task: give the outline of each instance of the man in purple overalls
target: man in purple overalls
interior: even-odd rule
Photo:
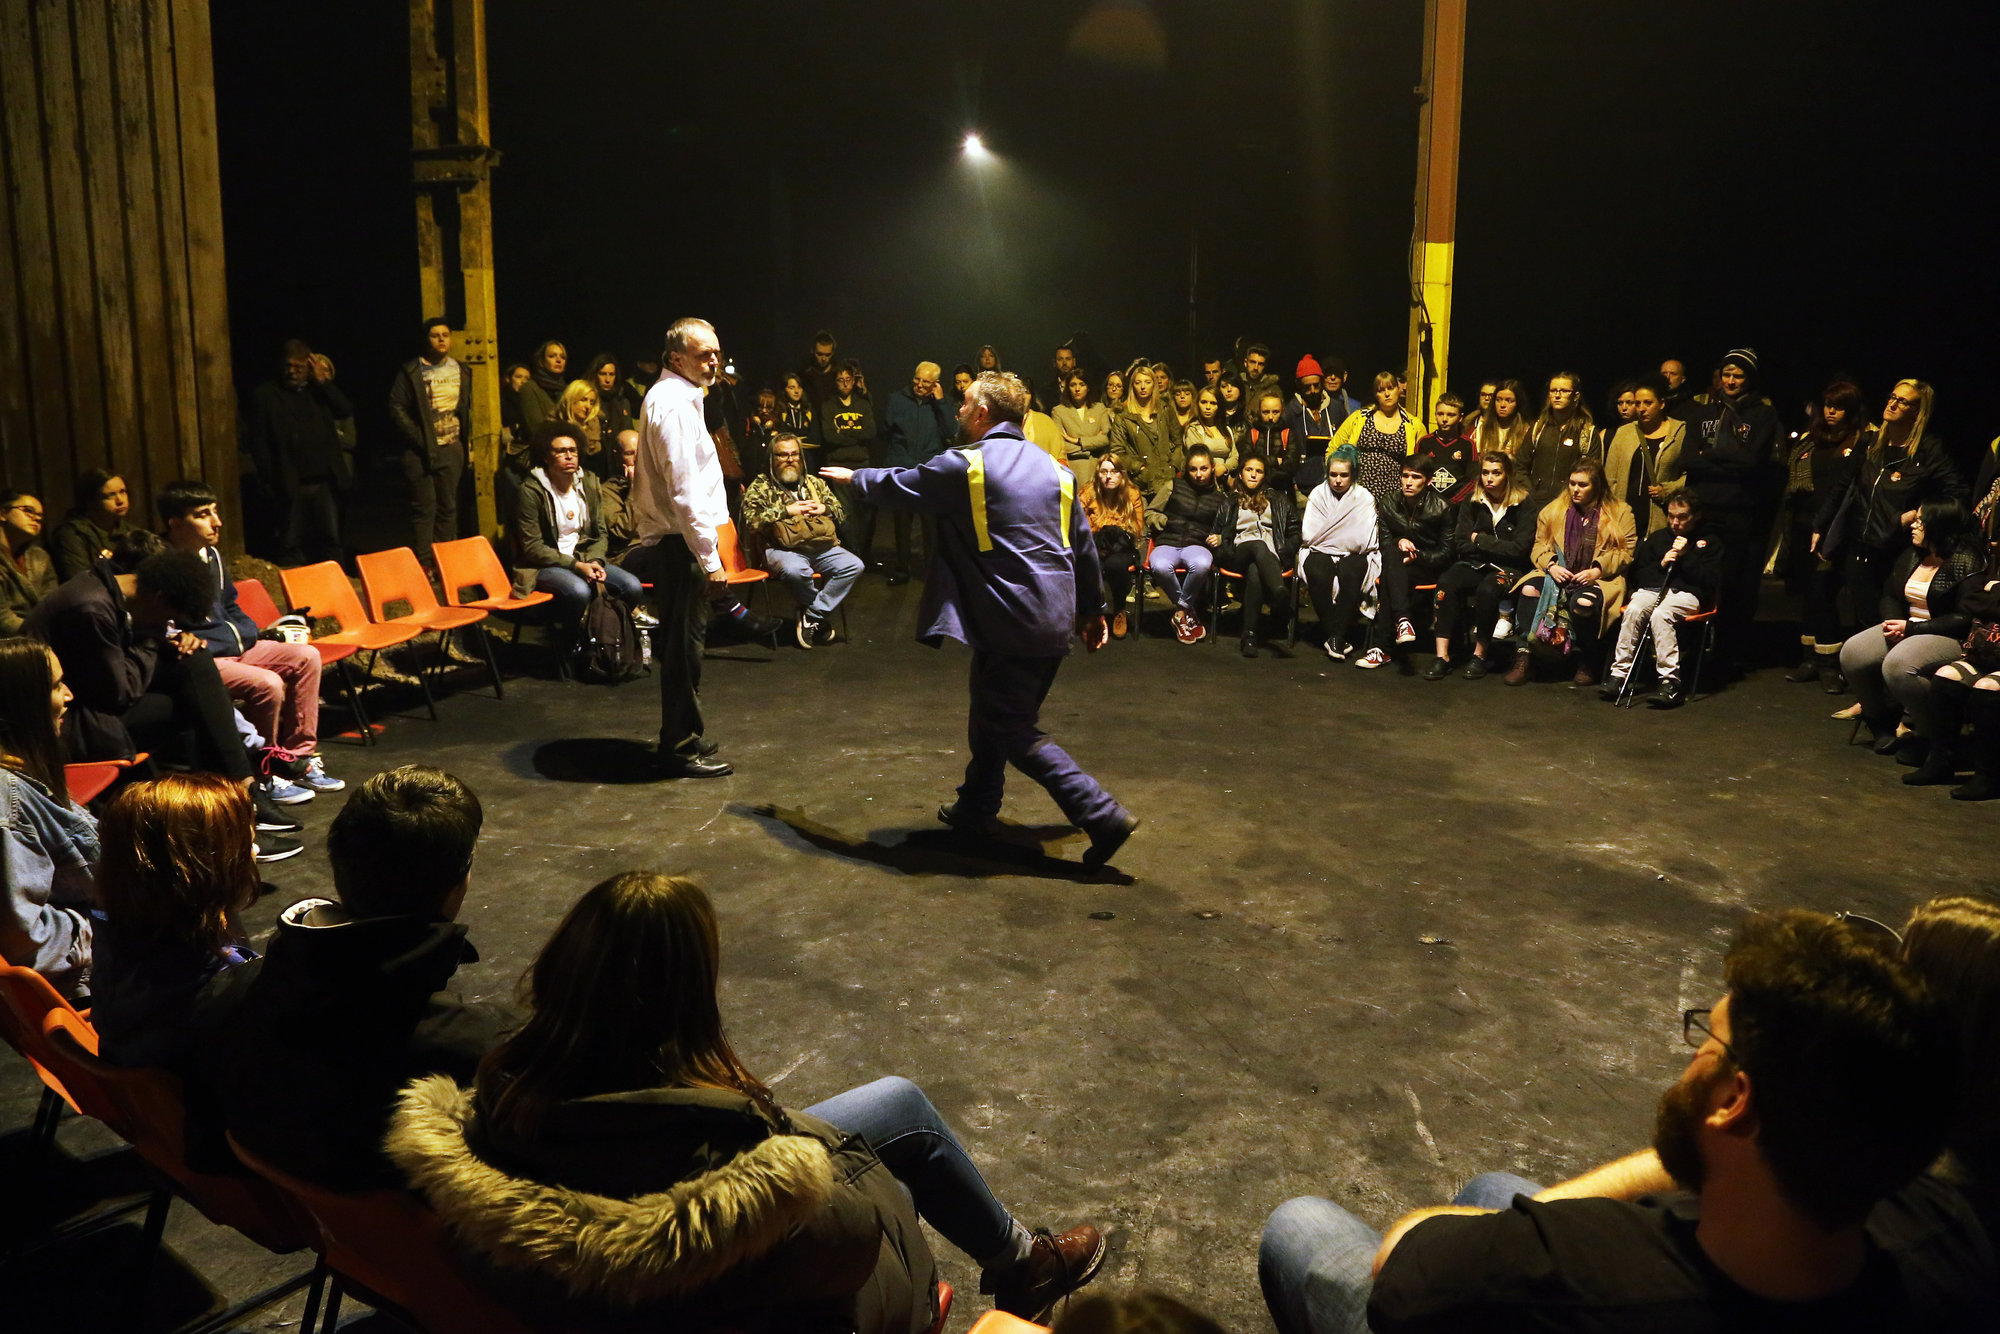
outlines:
[[[1038,715],[1075,631],[1092,653],[1108,641],[1097,550],[1070,471],[1022,436],[1028,391],[1015,375],[987,371],[969,385],[957,417],[971,446],[947,450],[917,468],[858,470],[822,467],[822,478],[851,484],[858,499],[883,508],[937,515],[937,534],[919,617],[921,640],[934,647],[951,637],[973,648],[969,734],[971,757],[956,802],[939,809],[940,820],[957,828],[988,830],[997,823],[1007,763],[1044,785],[1067,819],[1091,837],[1083,862],[1101,867],[1140,823],[1038,728]]]

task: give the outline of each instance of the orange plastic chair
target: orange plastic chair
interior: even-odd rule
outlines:
[[[75,1095],[79,1108],[130,1142],[160,1182],[147,1214],[141,1274],[149,1273],[175,1196],[183,1197],[213,1222],[231,1228],[276,1254],[289,1254],[305,1248],[311,1241],[309,1222],[285,1195],[260,1178],[211,1174],[191,1168],[185,1160],[185,1101],[179,1079],[163,1070],[117,1067],[99,1058],[97,1033],[74,1011],[66,1007],[47,1012],[42,1026],[46,1052],[56,1074]],[[318,1264],[243,1302],[207,1324],[214,1329],[230,1328],[245,1315],[271,1305],[310,1284],[316,1289],[309,1303],[316,1310],[324,1273]],[[144,1299],[143,1277],[130,1296]]]
[[[267,628],[278,620],[281,614],[275,602],[262,582],[255,579],[241,579],[234,582],[239,608],[261,629]]]
[[[45,1146],[52,1142],[65,1104],[82,1114],[77,1100],[54,1071],[54,1059],[43,1036],[45,1021],[50,1013],[65,1012],[83,1021],[83,1016],[62,997],[46,979],[29,967],[0,963],[0,1035],[30,1062],[45,1087],[33,1124],[31,1140]]]
[[[480,535],[433,544],[433,552],[447,603],[455,607],[478,608],[510,619],[516,626],[514,642],[519,645],[519,627],[527,611],[554,603],[553,593],[535,589],[522,596],[514,593],[512,577],[488,538]],[[559,676],[567,677],[567,667],[559,644],[554,648]],[[461,597],[465,588],[477,589],[478,598]]]
[[[436,631],[442,648],[453,631],[475,626],[497,698],[505,698],[500,676],[483,624],[489,612],[472,606],[442,606],[412,548],[403,547],[357,555],[356,562],[367,598],[370,617],[379,624],[415,624],[422,631]],[[407,616],[393,618],[387,615],[388,606],[397,601],[407,601],[412,609]]]
[[[970,1334],[1047,1334],[1048,1327],[1032,1323],[1007,1313],[995,1310],[984,1315],[971,1326]]]
[[[405,624],[372,624],[339,563],[330,561],[281,571],[287,597],[294,609],[311,617],[332,619],[340,628],[335,634],[315,637],[312,641],[316,648],[322,645],[370,652],[372,660],[383,649],[409,642],[423,632],[420,626]],[[428,680],[420,671],[418,676],[432,720],[437,716]],[[364,722],[360,730],[365,742],[372,742],[372,728]]]
[[[412,1192],[380,1189],[351,1195],[332,1191],[286,1173],[242,1146],[232,1134],[228,1140],[239,1159],[254,1172],[294,1199],[312,1219],[318,1230],[317,1248],[334,1282],[324,1324],[328,1329],[336,1325],[342,1292],[350,1293],[369,1305],[403,1316],[427,1334],[534,1334],[532,1328],[468,1280],[445,1223]]]
[[[235,580],[239,608],[261,629],[268,628],[280,619],[281,612],[261,581],[253,579]],[[372,741],[372,729],[360,702],[360,698],[348,669],[342,668],[336,675],[364,743]],[[360,649],[354,644],[337,644],[322,640],[312,645],[320,657],[323,669],[345,661]]]
[[[65,786],[72,801],[78,805],[86,805],[107,790],[125,771],[149,763],[149,752],[139,752],[129,759],[79,762],[65,765]]]
[[[725,522],[717,527],[717,550],[728,576],[727,582],[731,585],[757,583],[767,580],[771,576],[768,570],[750,567],[746,564],[741,548],[734,522]]]

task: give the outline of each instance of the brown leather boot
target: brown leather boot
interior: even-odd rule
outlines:
[[[1084,1223],[1057,1236],[1038,1228],[1029,1256],[1019,1264],[1000,1270],[982,1272],[981,1291],[993,1296],[996,1309],[1038,1324],[1055,1302],[1087,1284],[1100,1269],[1106,1253],[1105,1242],[1096,1227]]]
[[[1508,686],[1522,686],[1528,682],[1530,667],[1530,652],[1524,648],[1516,650],[1515,658],[1503,678],[1504,684]]]

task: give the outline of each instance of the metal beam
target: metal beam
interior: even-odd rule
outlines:
[[[1467,0],[1426,0],[1420,123],[1414,220],[1410,254],[1410,312],[1407,371],[1409,408],[1428,427],[1435,400],[1448,386],[1457,180],[1461,116]]]

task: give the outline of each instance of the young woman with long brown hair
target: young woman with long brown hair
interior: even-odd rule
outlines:
[[[91,910],[100,843],[96,820],[68,798],[59,731],[72,696],[53,650],[37,639],[0,638],[0,855],[6,871],[0,890],[0,960],[37,970],[65,995],[78,1000],[87,994],[93,944]]]
[[[996,1201],[968,1154],[921,1091],[907,1080],[884,1078],[796,1113],[786,1111],[732,1049],[719,1008],[719,924],[707,893],[687,878],[629,871],[594,886],[571,909],[533,964],[525,987],[532,1017],[482,1061],[474,1093],[439,1075],[406,1088],[387,1143],[391,1156],[483,1265],[481,1280],[521,1310],[567,1329],[630,1325],[636,1308],[666,1327],[921,1332],[935,1320],[936,1270],[916,1221],[919,1216],[986,1269],[982,1286],[1002,1309],[1031,1319],[1095,1274],[1105,1247],[1094,1227],[1031,1234]]]
[[[1094,478],[1084,490],[1082,502],[1098,548],[1106,606],[1112,608],[1111,636],[1122,640],[1130,628],[1127,611],[1146,533],[1145,502],[1137,487],[1131,482],[1122,456],[1115,452],[1105,454],[1098,462]]]

